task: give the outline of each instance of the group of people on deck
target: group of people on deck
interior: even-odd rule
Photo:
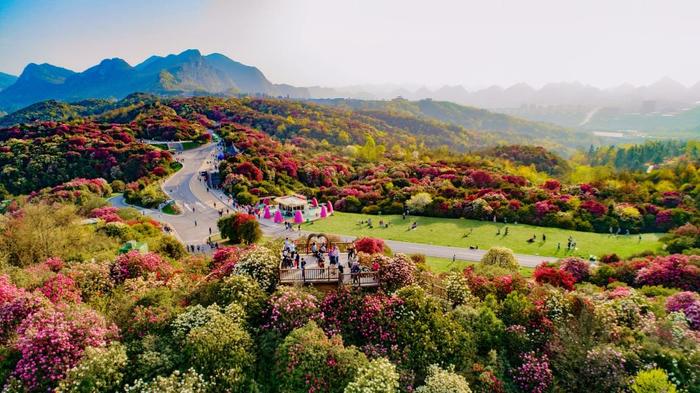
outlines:
[[[341,263],[340,258],[340,250],[338,246],[332,243],[328,246],[325,242],[321,243],[313,242],[310,247],[311,257],[315,258],[319,269],[326,269],[326,257],[327,255],[330,272],[334,274],[338,272],[341,276],[346,272],[345,268],[349,269],[353,283],[360,284],[360,274],[362,270],[357,255],[356,251],[352,245],[347,249],[348,260],[347,258],[347,265]],[[293,268],[298,269],[302,269],[302,274],[306,267],[307,263],[306,259],[297,252],[295,243],[287,238],[285,240],[282,255],[282,268],[289,269]],[[374,270],[379,270],[377,266]]]

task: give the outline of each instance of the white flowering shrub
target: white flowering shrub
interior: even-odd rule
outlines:
[[[471,390],[465,378],[453,372],[452,369],[445,370],[436,365],[433,365],[428,368],[428,374],[425,381],[425,384],[417,389],[415,393],[471,393]]]
[[[167,377],[159,376],[149,382],[145,382],[139,379],[132,385],[125,386],[124,393],[205,393],[212,385],[206,381],[204,377],[192,369],[190,369],[183,373],[177,370]]]
[[[394,364],[384,358],[378,358],[371,361],[367,366],[360,368],[354,380],[348,384],[343,393],[393,393],[397,392],[399,385],[399,377]]]
[[[236,274],[248,276],[255,280],[264,291],[273,292],[277,284],[279,277],[279,269],[280,257],[269,249],[264,247],[255,247],[245,254],[234,267],[234,273]]]
[[[127,364],[128,359],[125,348],[121,343],[112,343],[110,346],[97,348],[93,347],[88,347],[85,351],[83,357],[78,364],[67,372],[65,377],[60,383],[56,389],[57,393],[100,392],[108,392],[115,391],[121,383],[123,376],[123,371]]]
[[[452,272],[445,279],[444,284],[448,300],[454,305],[463,305],[461,304],[472,305],[478,303],[478,299],[472,295],[468,285],[468,282],[462,273]]]

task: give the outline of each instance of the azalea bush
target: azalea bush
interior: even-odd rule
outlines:
[[[365,237],[358,239],[354,242],[355,248],[357,252],[361,252],[369,254],[384,253],[384,244],[383,240],[374,238]]]
[[[258,283],[262,289],[268,292],[273,292],[279,279],[279,267],[280,257],[266,247],[255,247],[246,251],[235,266],[233,270],[234,273],[250,277]]]
[[[280,288],[277,293],[273,294],[269,301],[269,307],[266,318],[267,322],[263,326],[263,328],[275,330],[281,334],[285,334],[297,328],[304,326],[310,321],[314,321],[318,323],[322,321],[323,315],[319,307],[319,302],[316,296],[302,290],[291,288]]]
[[[413,261],[404,254],[397,254],[385,264],[380,266],[379,273],[380,284],[385,291],[392,292],[399,288],[413,284],[416,280],[416,275],[417,269]]]
[[[684,291],[671,296],[666,301],[666,310],[669,312],[682,312],[688,320],[691,328],[696,330],[700,330],[700,295],[695,292]]]
[[[384,358],[378,358],[371,361],[366,366],[359,368],[356,378],[346,386],[344,393],[394,393],[398,391],[399,385],[399,375],[396,370],[396,366]]]
[[[468,383],[462,376],[457,374],[451,369],[445,370],[436,365],[433,365],[428,368],[428,373],[424,385],[417,388],[415,393],[439,393],[443,392],[460,393],[471,393],[472,391]]]
[[[258,221],[254,216],[244,213],[235,213],[232,215],[218,219],[217,225],[223,237],[235,244],[253,244],[260,240],[262,233]]]
[[[46,281],[40,289],[41,292],[50,300],[54,303],[66,302],[79,303],[81,300],[81,295],[80,291],[77,287],[75,282],[72,278],[59,273],[58,274]]]
[[[522,355],[522,364],[513,370],[513,379],[519,388],[524,392],[541,393],[547,392],[553,381],[553,376],[549,364],[548,356],[544,354],[538,357],[535,353],[531,352]]]
[[[544,283],[570,290],[572,290],[575,282],[575,277],[567,271],[559,268],[555,265],[550,264],[546,262],[544,262],[537,266],[533,274],[536,282],[544,284]]]
[[[172,266],[155,253],[150,253],[142,254],[136,250],[132,250],[125,254],[119,255],[110,267],[110,276],[114,282],[118,284],[127,279],[146,276],[150,273],[155,274],[158,279],[167,279],[172,273]]]

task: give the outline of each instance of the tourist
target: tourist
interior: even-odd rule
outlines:
[[[313,242],[311,248],[312,254],[316,256],[318,253],[318,248],[316,242]]]
[[[353,258],[355,254],[355,249],[353,244],[351,244],[348,248],[347,253],[348,251],[348,258],[349,260]]]
[[[374,260],[371,266],[371,270],[375,272],[379,271],[380,266],[378,262],[379,261]]]
[[[360,277],[359,277],[361,269],[360,270],[360,265],[358,261],[354,261],[351,267],[351,271],[352,283],[355,284],[360,284]]]
[[[295,253],[294,262],[294,266],[295,268],[299,268],[300,260],[300,255],[299,253]]]
[[[544,234],[542,234],[542,241],[545,242],[546,240],[546,235]]]

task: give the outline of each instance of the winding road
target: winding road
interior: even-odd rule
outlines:
[[[220,210],[232,209],[227,196],[216,190],[207,190],[206,184],[200,180],[199,172],[213,168],[219,147],[215,142],[197,148],[176,153],[176,158],[183,164],[182,168],[161,184],[163,191],[180,206],[182,213],[177,215],[166,214],[154,209],[146,209],[126,204],[121,195],[110,199],[111,204],[117,207],[134,207],[142,213],[167,224],[172,228],[175,236],[186,245],[204,245],[209,236],[218,234],[217,222]],[[386,244],[395,252],[409,254],[420,253],[428,256],[477,262],[485,254],[486,250],[473,250],[464,248],[385,240]],[[261,221],[261,228],[266,236],[295,238],[308,235],[307,231],[285,231],[282,225],[274,225]],[[532,255],[515,254],[519,264],[526,267],[533,267],[544,261],[553,261],[557,258]],[[339,235],[343,241],[355,240],[354,236]]]

